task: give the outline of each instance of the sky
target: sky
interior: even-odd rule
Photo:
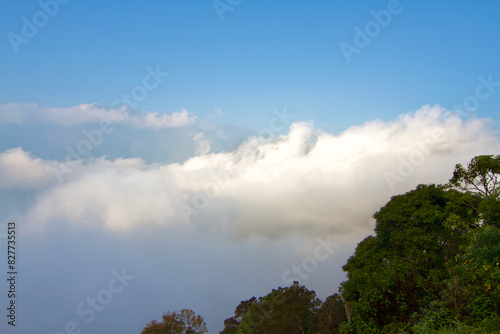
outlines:
[[[413,189],[420,183],[446,183],[456,165],[481,154],[499,154],[498,122],[500,114],[500,3],[494,1],[348,1],[153,0],[149,1],[5,0],[0,5],[0,238],[2,277],[8,277],[7,250],[10,221],[16,225],[16,298],[6,297],[11,286],[5,278],[0,282],[1,333],[139,333],[146,324],[166,312],[188,308],[203,316],[211,333],[218,333],[240,302],[299,281],[323,299],[336,292],[345,275],[341,268],[361,240],[374,232],[373,214],[394,196]],[[6,307],[16,301],[16,326],[9,326]]]

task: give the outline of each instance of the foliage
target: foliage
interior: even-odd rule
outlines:
[[[500,182],[499,178],[500,172],[500,155],[495,156],[491,155],[483,155],[473,158],[465,169],[460,163],[456,165],[453,175],[446,187],[460,191],[463,195],[462,200],[468,205],[480,214],[481,223],[486,224],[495,224],[500,228]]]
[[[377,235],[366,238],[358,246],[355,253],[347,262],[343,268],[348,274],[348,281],[342,283],[343,298],[361,305],[355,305],[352,312],[354,318],[351,322],[363,323],[363,332],[375,327],[380,330],[390,323],[406,324],[412,320],[412,315],[436,296],[439,290],[439,280],[448,276],[444,267],[446,246],[454,242],[453,231],[446,227],[446,221],[450,214],[447,209],[448,199],[444,190],[433,185],[427,186],[421,185],[407,194],[393,197],[389,203],[373,216],[377,219],[375,231]],[[359,327],[355,332],[362,332]]]
[[[184,309],[179,312],[175,311],[165,313],[162,317],[162,322],[158,322],[154,320],[148,324],[140,334],[202,334],[207,332],[206,324],[201,316],[197,315],[191,310]]]
[[[373,216],[376,220],[375,236],[367,237],[359,244],[354,254],[343,267],[349,279],[341,285],[342,296],[352,304],[351,320],[341,326],[342,333],[437,333],[443,329],[463,333],[489,333],[500,328],[500,216],[500,186],[498,178],[500,171],[500,156],[476,156],[465,168],[458,164],[449,183],[443,186],[422,185],[403,195],[395,196]]]
[[[317,320],[317,327],[316,334],[333,334],[340,333],[340,325],[347,321],[347,317],[345,311],[344,302],[339,294],[335,294],[328,297],[323,304],[320,309],[318,313]]]
[[[496,200],[499,199],[500,193],[500,186],[498,178],[500,171],[500,155],[495,156],[491,155],[481,155],[481,156],[474,157],[465,169],[461,164],[457,164],[454,171],[452,179],[450,179],[450,185],[464,193],[469,194],[477,194],[482,197],[488,197]]]
[[[274,290],[266,296],[258,299],[254,298],[243,302],[238,306],[235,312],[235,317],[225,320],[225,328],[221,333],[314,333],[316,318],[321,302],[316,296],[315,292],[307,289],[303,286],[300,286],[298,282],[294,282],[292,286],[285,288],[279,288]]]
[[[248,312],[251,305],[256,301],[256,297],[252,297],[252,298],[246,301],[242,301],[237,307],[235,311],[235,316],[227,319],[224,322],[225,329],[220,333],[222,334],[237,333],[237,330],[238,326],[242,321],[245,316]]]

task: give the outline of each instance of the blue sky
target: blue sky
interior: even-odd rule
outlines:
[[[303,120],[313,120],[320,126],[325,122],[338,132],[348,126],[379,117],[387,120],[409,110],[415,110],[426,104],[438,104],[450,108],[472,93],[478,82],[476,77],[499,73],[499,4],[493,0],[472,5],[466,1],[447,3],[401,0],[402,12],[393,15],[390,21],[361,53],[353,55],[351,63],[347,63],[339,47],[340,42],[353,43],[355,26],[362,28],[373,19],[370,12],[387,9],[388,1],[328,1],[298,2],[244,1],[232,11],[225,12],[221,21],[211,1],[150,1],[146,4],[136,1],[72,1],[60,7],[58,12],[28,43],[19,45],[19,53],[14,53],[8,39],[4,38],[0,46],[2,72],[0,102],[34,102],[44,106],[63,107],[92,102],[108,105],[118,96],[138,83],[145,74],[145,67],[158,65],[171,76],[141,104],[138,109],[166,113],[184,108],[201,117],[212,113],[214,104],[225,112],[223,122],[248,125],[257,130],[265,124],[267,113],[273,108],[287,106]],[[30,19],[41,7],[34,1],[9,2],[3,5],[1,35],[21,32],[23,15]],[[478,112],[489,116],[498,109],[498,97],[481,103]]]
[[[0,250],[5,240],[8,221],[17,221],[19,244],[19,315],[16,329],[0,321],[1,333],[58,333],[73,320],[85,333],[139,333],[144,325],[165,312],[188,308],[205,317],[211,334],[220,331],[240,301],[264,295],[297,279],[324,299],[335,292],[345,276],[341,269],[359,241],[374,231],[373,214],[393,196],[413,189],[420,183],[447,183],[456,163],[467,163],[474,155],[499,153],[498,117],[500,110],[500,4],[496,1],[303,1],[221,0],[218,6],[231,6],[226,12],[217,11],[212,0],[112,1],[7,1],[0,4],[0,131]],[[92,320],[77,310],[89,298],[104,296],[117,272],[124,271],[133,277]],[[0,285],[0,309],[6,304],[4,281]],[[317,263],[317,268],[300,273],[290,268],[307,268],[306,263]],[[327,257],[316,258],[317,248],[326,246]]]

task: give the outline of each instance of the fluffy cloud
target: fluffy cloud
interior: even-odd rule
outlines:
[[[145,113],[144,117],[136,117],[133,121],[133,123],[139,126],[146,127],[151,127],[157,129],[164,128],[179,127],[183,127],[191,125],[195,123],[196,119],[197,118],[189,114],[186,109],[179,112],[174,112],[173,114],[169,115],[164,114],[160,115],[157,113]]]
[[[17,187],[24,189],[39,189],[44,187],[55,181],[55,176],[50,163],[39,158],[34,157],[20,148],[16,148],[0,153],[0,187],[5,189]]]
[[[474,155],[499,153],[500,139],[487,128],[487,120],[473,119],[465,121],[441,108],[426,106],[416,112],[403,115],[390,122],[374,121],[349,129],[339,134],[332,134],[316,129],[312,123],[293,123],[288,133],[275,140],[254,137],[247,139],[236,151],[210,154],[201,144],[200,154],[181,164],[148,164],[136,159],[120,159],[111,161],[104,158],[91,160],[76,166],[64,183],[57,183],[39,192],[37,202],[28,210],[26,220],[41,227],[58,220],[74,224],[98,224],[112,230],[128,231],[149,224],[168,226],[190,223],[197,227],[219,230],[239,238],[254,235],[273,237],[293,232],[315,235],[330,233],[357,238],[370,232],[373,227],[372,214],[389,200],[390,196],[410,190],[420,183],[442,183],[448,180],[456,163],[467,163]],[[7,179],[17,167],[20,171],[31,166],[47,166],[48,162],[32,159],[17,159],[17,165],[0,163],[1,179]],[[28,181],[13,177],[10,185],[24,186]],[[200,143],[205,143],[205,139],[201,134],[198,139]],[[26,152],[18,151],[16,155],[27,156]]]
[[[126,106],[113,108],[104,106],[97,104],[83,104],[76,106],[65,108],[41,107],[35,104],[13,103],[0,105],[0,123],[15,124],[19,124],[23,125],[32,122],[46,122],[53,123],[64,126],[70,126],[84,123],[97,122],[105,122],[117,124],[127,124],[142,127],[158,129],[165,128],[184,127],[195,124],[197,118],[193,115],[189,114],[186,110],[175,112],[170,115],[153,112],[136,112],[131,110]]]

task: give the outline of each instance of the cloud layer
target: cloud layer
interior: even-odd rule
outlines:
[[[121,107],[117,108],[108,107],[97,104],[82,104],[77,106],[65,108],[41,107],[33,103],[9,103],[0,106],[0,123],[25,125],[34,122],[44,122],[53,123],[63,126],[70,126],[84,123],[97,122],[104,122],[116,124],[127,124],[141,127],[158,129],[169,128],[184,127],[195,124],[197,118],[193,115],[188,113],[185,109],[181,111],[175,112],[170,115],[153,112],[136,112],[131,110],[125,105]]]
[[[18,221],[21,258],[18,269],[25,277],[19,303],[26,314],[36,314],[36,322],[19,322],[22,332],[60,332],[69,321],[75,321],[85,332],[108,333],[111,327],[124,332],[139,332],[147,322],[170,310],[189,308],[204,316],[211,330],[222,330],[223,319],[229,317],[241,300],[265,295],[275,287],[289,285],[293,279],[316,291],[322,299],[334,293],[345,276],[340,269],[359,241],[373,231],[372,214],[387,202],[392,195],[410,190],[420,183],[441,183],[449,180],[455,163],[467,163],[474,155],[499,153],[500,139],[488,126],[489,119],[470,119],[465,121],[441,108],[427,106],[388,122],[377,120],[334,134],[319,130],[312,123],[296,122],[281,136],[251,137],[248,129],[207,124],[196,120],[195,125],[171,128],[165,125],[183,123],[151,114],[153,121],[147,121],[146,114],[127,111],[123,119],[119,110],[94,107],[88,113],[80,106],[64,111],[66,118],[33,105],[33,118],[29,117],[28,105],[19,105],[19,114],[12,108],[0,110],[0,130],[5,131],[0,152],[0,210],[4,221]],[[88,324],[76,311],[78,306],[107,287],[112,271],[123,269],[136,278]],[[103,129],[98,123],[112,116],[117,129],[102,136],[89,154],[67,161],[68,147],[78,151],[89,138],[85,133]],[[331,249],[330,257],[302,276],[289,271],[312,260],[318,245],[341,244]],[[56,171],[66,171],[60,179]]]
[[[497,135],[489,129],[485,119],[470,119],[465,121],[440,107],[425,106],[416,112],[403,115],[390,122],[374,121],[350,128],[339,134],[331,134],[315,128],[313,124],[300,122],[292,124],[288,133],[274,140],[254,137],[248,139],[232,152],[210,153],[207,139],[200,135],[198,139],[201,143],[198,155],[182,163],[166,164],[155,163],[149,164],[139,159],[122,159],[90,158],[75,166],[61,184],[49,171],[50,167],[63,162],[44,160],[33,156],[19,148],[9,150],[0,154],[0,181],[3,188],[31,187],[36,191],[37,199],[26,211],[26,219],[32,227],[44,228],[55,222],[81,226],[103,226],[107,229],[127,232],[146,225],[174,226],[189,223],[199,228],[215,230],[239,238],[255,235],[275,237],[294,232],[315,235],[327,232],[355,238],[368,234],[373,227],[372,214],[389,200],[391,196],[412,189],[420,183],[442,183],[448,180],[456,163],[465,163],[475,155],[498,153],[500,141]],[[180,120],[172,123],[182,124]]]
[[[43,160],[35,157],[19,148],[15,148],[6,151],[0,154],[0,189],[16,188],[16,187],[24,189],[39,189],[45,187],[54,182],[54,172],[50,164]]]

